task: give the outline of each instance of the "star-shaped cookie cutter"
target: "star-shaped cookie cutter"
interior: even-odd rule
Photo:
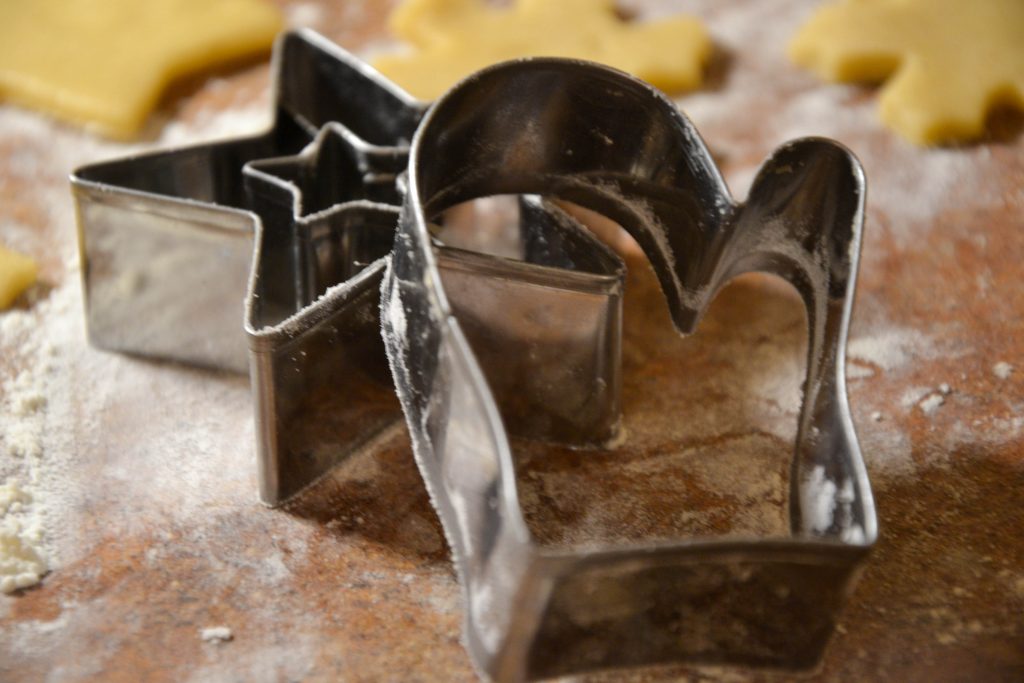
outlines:
[[[395,170],[407,164],[404,151],[368,145],[339,124],[328,124],[299,156],[250,162],[244,170],[253,208],[258,216],[256,248],[245,312],[258,427],[261,498],[273,506],[296,494],[402,418],[381,341],[380,288],[399,215]],[[619,350],[623,264],[618,257],[561,210],[536,198],[524,198],[521,203],[521,249],[515,260],[450,247],[436,240],[439,271],[451,290],[453,304],[467,320],[471,335],[488,348],[492,361],[486,365],[514,432],[569,443],[587,443],[612,436],[618,416]],[[528,334],[502,335],[510,311],[529,319],[549,319],[568,308],[592,326],[585,333],[544,334],[542,342]],[[557,385],[558,400],[551,400],[550,375],[521,376],[506,360],[526,347],[571,371]],[[593,381],[602,381],[613,389],[594,395]]]
[[[597,668],[669,661],[704,661],[807,668],[819,660],[856,569],[878,534],[871,494],[846,402],[843,365],[863,214],[864,180],[857,159],[833,142],[809,139],[788,144],[766,162],[745,205],[734,203],[695,129],[659,92],[615,70],[570,60],[528,60],[495,67],[470,78],[436,103],[416,129],[424,109],[350,56],[306,32],[281,39],[277,64],[289,63],[288,48],[309,56],[302,77],[345,87],[278,99],[301,104],[267,136],[223,144],[226,156],[201,147],[88,167],[74,175],[91,340],[100,346],[210,365],[237,367],[233,345],[153,344],[154,330],[182,334],[151,301],[130,315],[116,309],[148,286],[169,287],[192,256],[209,268],[176,296],[218,312],[211,328],[205,316],[188,322],[201,334],[231,333],[230,291],[209,287],[224,262],[252,265],[245,318],[256,407],[262,497],[274,505],[309,484],[397,416],[377,335],[378,324],[420,468],[443,523],[466,594],[467,645],[478,670],[499,680],[520,680]],[[603,212],[633,233],[659,277],[678,329],[690,332],[719,286],[742,271],[767,270],[790,280],[802,294],[808,313],[811,343],[792,481],[792,537],[781,539],[697,540],[551,551],[534,544],[522,519],[507,432],[571,444],[604,442],[617,435],[622,263],[569,217],[541,198],[522,199],[516,260],[459,250],[439,241],[445,209],[478,196],[533,193],[558,196]],[[404,134],[416,128],[400,220],[393,175],[404,165]],[[321,396],[347,393],[349,411],[317,411]],[[157,263],[178,238],[187,243],[183,256]],[[212,304],[196,300],[195,292],[213,292]],[[345,111],[362,112],[349,127]]]
[[[263,239],[292,243],[284,233],[300,224],[307,230],[344,231],[347,240],[330,276],[355,279],[349,290],[363,282],[354,263],[379,259],[389,251],[395,217],[373,199],[398,200],[394,177],[405,165],[408,141],[425,107],[359,60],[314,32],[305,30],[282,34],[274,49],[274,122],[268,131],[255,136],[139,155],[86,166],[72,173],[71,182],[77,210],[87,328],[91,343],[103,349],[252,374],[261,498],[268,504],[278,504],[367,438],[364,432],[345,428],[358,417],[367,435],[400,415],[380,352],[379,375],[386,388],[381,399],[380,382],[368,382],[355,405],[366,407],[357,415],[337,416],[328,458],[322,442],[313,447],[297,438],[320,412],[298,421],[288,400],[299,377],[275,376],[273,358],[282,349],[304,359],[309,350],[281,339],[293,329],[270,319],[286,288],[294,298],[326,289],[323,282],[281,281],[276,289],[269,286],[287,267],[291,252],[264,266],[271,273],[254,278],[255,296],[263,295],[265,304],[244,306],[255,254],[275,254],[273,247],[256,248]],[[330,188],[302,178],[303,160],[314,156],[325,140],[333,140],[326,158],[347,160],[345,183]],[[344,320],[363,324],[347,332],[358,341],[345,347],[354,356],[368,328],[373,330],[370,347],[380,347],[378,323],[367,327],[358,310]],[[306,205],[343,204],[314,219],[292,220],[293,201],[301,212],[302,199]],[[335,295],[310,307],[300,324],[346,303]],[[290,165],[288,157],[309,147],[292,162],[296,176],[274,183],[272,173]],[[286,305],[300,307],[313,300],[294,299]]]
[[[274,121],[269,131],[249,137],[148,153],[83,166],[70,176],[77,212],[89,341],[100,348],[239,372],[248,370],[247,343],[238,321],[250,268],[256,221],[247,197],[242,169],[250,161],[295,154],[308,145],[327,122],[340,123],[368,144],[405,150],[425,107],[352,55],[310,30],[285,33],[277,42],[274,53]]]
[[[421,115],[423,107],[363,63],[308,30],[284,35],[278,44],[278,112],[272,130],[260,136],[151,154],[84,167],[71,176],[78,209],[88,329],[92,343],[102,348],[238,371],[247,361],[253,386],[261,500],[275,506],[301,491],[401,418],[380,339],[379,290],[385,257],[391,251],[400,198],[396,183],[407,162],[406,131]],[[463,308],[495,354],[494,377],[508,386],[509,413],[521,433],[556,438],[569,444],[608,437],[618,417],[618,347],[623,266],[619,259],[565,213],[537,199],[523,200],[520,259],[498,259],[440,245],[442,271],[465,295]],[[554,401],[502,367],[504,358],[529,339],[503,340],[492,334],[502,311],[514,306],[522,315],[541,316],[560,302],[595,320],[587,337],[546,338],[542,350],[577,372],[560,384],[559,394],[576,401]],[[239,330],[234,330],[246,281],[245,328],[248,358],[238,359]],[[312,94],[327,86],[354,99],[355,105],[335,99],[329,108]],[[522,303],[522,288],[547,291],[545,299]],[[497,308],[472,310],[484,292]],[[610,390],[593,395],[591,379],[599,378]],[[313,129],[331,110],[350,126],[333,120]],[[313,79],[305,90],[294,87],[299,74]],[[309,143],[296,154],[288,154],[305,139]],[[538,376],[535,387],[549,383]]]

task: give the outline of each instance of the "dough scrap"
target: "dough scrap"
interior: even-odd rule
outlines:
[[[679,17],[652,22],[624,22],[615,12],[615,0],[519,0],[509,7],[496,7],[482,0],[407,0],[391,14],[390,25],[394,34],[412,46],[412,53],[381,56],[374,62],[377,69],[419,98],[435,99],[462,78],[493,63],[528,56],[552,56],[578,58],[604,63],[635,75],[664,90],[672,92],[697,88],[702,82],[704,66],[712,51],[712,42],[698,19]]]
[[[279,11],[264,0],[31,0],[0,3],[0,97],[15,103],[44,110],[65,121],[87,125],[114,138],[129,138],[137,134],[168,84],[183,75],[268,49],[283,24]]]
[[[35,261],[29,257],[0,246],[0,311],[8,308],[22,292],[35,282],[37,275],[38,267]]]
[[[884,122],[914,143],[925,144],[975,138],[984,133],[986,114],[997,105],[1006,104],[1024,109],[1024,2],[1020,0],[843,0],[819,9],[789,43],[789,56],[794,62],[810,69],[828,81],[887,81],[880,94],[880,113]]]

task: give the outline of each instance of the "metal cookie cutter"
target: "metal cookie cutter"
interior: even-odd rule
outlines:
[[[278,109],[274,128],[261,136],[89,166],[72,176],[78,210],[90,338],[100,347],[240,370],[246,344],[236,325],[238,297],[251,265],[245,320],[257,414],[261,493],[267,503],[281,503],[369,441],[398,415],[376,328],[383,323],[386,350],[420,466],[451,543],[466,594],[469,651],[482,671],[504,681],[596,668],[685,659],[805,667],[819,658],[855,569],[877,535],[871,497],[845,400],[842,367],[862,216],[863,177],[850,153],[826,141],[793,142],[767,162],[745,207],[734,204],[692,126],[656,91],[618,72],[577,62],[542,60],[499,66],[465,82],[436,105],[416,135],[398,236],[395,179],[425,108],[346,53],[308,32],[287,35],[277,45]],[[443,210],[467,199],[500,193],[553,195],[597,209],[631,230],[656,268],[679,330],[690,331],[719,286],[738,273],[758,269],[779,273],[798,287],[807,305],[811,334],[808,374],[792,482],[792,538],[549,551],[532,543],[517,502],[508,433],[568,444],[598,444],[615,437],[619,408],[622,263],[558,208],[538,198],[522,198],[515,258],[506,259],[445,245]]]
[[[538,59],[502,64],[472,75],[434,104],[421,123],[410,150],[408,189],[383,291],[383,332],[393,374],[412,437],[416,459],[444,526],[465,591],[467,648],[479,669],[498,681],[541,678],[598,668],[682,661],[807,668],[819,661],[858,566],[876,540],[877,526],[871,491],[847,404],[844,373],[846,335],[854,294],[865,194],[862,168],[849,151],[828,139],[804,139],[785,144],[764,163],[744,204],[734,202],[697,131],[661,93],[632,77],[598,65],[557,59]],[[691,332],[715,294],[729,279],[748,271],[771,271],[795,285],[805,304],[809,329],[807,373],[791,477],[789,538],[695,540],[567,549],[541,547],[532,539],[518,502],[513,453],[492,378],[479,359],[487,352],[472,338],[441,269],[429,222],[450,206],[476,197],[533,192],[562,198],[606,214],[632,234],[655,269],[678,331]],[[575,329],[579,321],[571,316],[550,323],[554,329]],[[511,336],[523,322],[511,319],[504,326]],[[540,365],[522,375],[547,371]]]
[[[243,183],[242,167],[250,161],[296,153],[310,143],[323,125],[335,121],[371,145],[405,150],[425,107],[362,62],[314,32],[303,30],[282,35],[274,49],[274,121],[269,131],[250,137],[144,154],[85,166],[72,173],[71,184],[77,210],[88,333],[91,343],[105,349],[242,372],[248,369],[246,338],[238,322],[252,257],[255,221]]]
[[[250,369],[254,396],[261,500],[274,506],[291,497],[401,419],[380,337],[378,288],[398,217],[396,177],[407,165],[407,143],[424,107],[363,63],[309,30],[283,35],[275,48],[277,108],[273,129],[259,136],[131,157],[84,167],[71,176],[78,212],[88,328],[92,343],[103,348],[233,370]],[[551,401],[551,377],[536,377],[534,391],[522,392],[523,382],[508,372],[506,383],[517,390],[507,403],[519,405],[512,425],[525,434],[600,439],[610,434],[617,418],[618,350],[623,265],[617,258],[565,213],[535,198],[521,201],[522,228],[516,260],[500,259],[439,245],[443,272],[465,293],[464,311],[474,317],[479,336],[487,337],[509,305],[536,317],[561,304],[594,317],[595,332],[585,339],[547,337],[539,348],[588,380],[558,384],[559,401]],[[543,303],[516,304],[522,289],[548,291]],[[496,377],[511,350],[491,342]],[[248,277],[244,336],[237,321]],[[597,377],[611,389],[595,397],[589,379]],[[495,306],[471,313],[485,299]]]
[[[391,149],[370,147],[339,125],[329,124],[309,147],[296,156],[250,163],[245,169],[248,190],[258,216],[256,252],[245,312],[257,414],[261,499],[276,505],[302,490],[401,419],[380,336],[380,287],[399,214],[393,171],[406,158]],[[595,395],[591,388],[595,379],[617,389],[623,265],[618,258],[566,214],[534,197],[520,201],[520,246],[513,260],[466,251],[436,242],[439,271],[451,287],[453,304],[469,322],[470,334],[488,349],[499,400],[503,399],[517,433],[571,441],[608,438],[618,417],[617,390]],[[544,334],[542,340],[499,334],[510,310],[524,317],[551,319],[568,310],[593,325],[586,336]],[[504,360],[529,347],[574,374],[552,387],[552,375],[523,377]]]
[[[101,348],[252,374],[261,498],[269,504],[279,504],[400,415],[381,350],[377,309],[380,260],[390,250],[397,209],[379,202],[398,203],[395,177],[406,165],[408,142],[425,107],[369,67],[314,32],[304,30],[282,35],[274,49],[276,117],[270,131],[255,136],[141,155],[82,167],[70,178],[77,209],[87,326],[91,343]],[[343,346],[354,364],[359,354],[380,360],[359,367],[375,381],[347,384],[352,402],[326,419],[322,397],[310,395],[304,405],[320,409],[300,412],[299,387],[320,375],[316,316],[344,329],[352,341]],[[261,250],[264,275],[254,285],[262,304],[244,306],[256,241],[270,240]],[[310,305],[331,286],[353,278],[345,293],[333,292],[293,322],[282,310]],[[275,357],[292,353],[312,369],[287,375],[276,371]],[[352,306],[346,297],[368,280],[370,295]],[[287,262],[311,256],[333,259],[328,263]],[[289,230],[306,231],[306,243],[287,234]],[[317,182],[316,159],[327,171]],[[358,271],[373,265],[360,279]]]

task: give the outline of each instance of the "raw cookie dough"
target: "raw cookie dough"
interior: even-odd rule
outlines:
[[[8,308],[21,293],[35,281],[38,269],[36,262],[29,257],[0,246],[0,311]]]
[[[790,59],[831,81],[882,81],[889,78],[880,95],[881,119],[909,140],[922,144],[974,138],[984,133],[986,113],[994,106],[1005,103],[1024,109],[1024,0],[843,0],[818,10],[789,44]]]
[[[435,99],[464,76],[493,63],[526,56],[550,56],[578,58],[604,63],[631,73],[666,91],[693,89],[701,84],[703,68],[713,48],[709,37],[697,19],[679,17],[653,22],[624,23],[615,13],[615,0],[520,0],[510,7],[496,7],[482,0],[408,0],[391,15],[391,30],[414,48],[411,53],[382,56],[375,61],[376,67],[412,94],[423,99]]]
[[[278,10],[263,0],[16,0],[0,2],[0,97],[27,106],[45,110],[66,121],[86,124],[109,136],[125,138],[137,133],[169,82],[191,72],[266,50],[283,24]]]

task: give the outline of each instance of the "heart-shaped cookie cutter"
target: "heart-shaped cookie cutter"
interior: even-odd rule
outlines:
[[[499,681],[541,678],[589,669],[685,660],[805,668],[818,663],[859,563],[876,539],[877,525],[870,487],[848,407],[845,384],[845,343],[854,294],[865,194],[862,166],[848,150],[824,138],[794,141],[777,150],[763,165],[744,204],[734,203],[701,137],[673,103],[647,84],[603,66],[559,59],[532,59],[498,65],[471,76],[435,103],[425,116],[412,143],[403,213],[382,294],[384,334],[392,370],[412,437],[416,459],[447,534],[466,594],[466,630],[469,649],[478,667]],[[807,372],[791,477],[791,537],[763,539],[706,539],[551,550],[533,542],[518,501],[513,452],[503,423],[501,400],[495,396],[439,269],[429,221],[449,207],[481,196],[528,193],[557,197],[603,213],[627,230],[642,248],[659,279],[677,329],[690,333],[720,287],[740,273],[763,270],[780,276],[795,286],[805,304],[809,331]]]

